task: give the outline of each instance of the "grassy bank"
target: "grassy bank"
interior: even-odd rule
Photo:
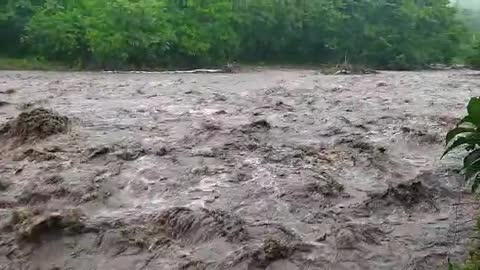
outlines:
[[[49,61],[44,60],[35,58],[17,58],[1,57],[0,55],[0,70],[30,70],[53,71],[62,71],[73,70],[73,68],[67,66],[61,63]]]

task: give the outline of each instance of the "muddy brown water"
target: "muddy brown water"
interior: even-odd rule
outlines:
[[[0,147],[0,269],[126,269],[289,269],[445,269],[447,258],[460,261],[467,255],[477,208],[458,173],[461,163],[460,154],[454,154],[440,161],[444,135],[465,112],[465,104],[470,97],[480,95],[480,78],[472,71],[383,72],[371,75],[329,76],[310,70],[266,70],[254,72],[233,74],[127,74],[34,72],[0,72],[0,124],[12,120],[25,110],[38,107],[52,109],[71,120],[69,133],[23,142],[3,136]],[[81,210],[81,229],[69,230],[58,218],[67,209]],[[23,211],[52,219],[31,219],[12,226],[12,215]],[[34,239],[21,239],[27,233],[36,234]]]

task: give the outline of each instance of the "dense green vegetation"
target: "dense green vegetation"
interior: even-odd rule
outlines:
[[[452,0],[452,2],[458,10],[457,14],[457,18],[465,24],[470,33],[464,41],[462,45],[462,49],[459,53],[459,56],[465,60],[466,62],[474,67],[480,68],[480,1],[474,0]]]
[[[475,43],[475,44],[472,51],[473,51],[466,59],[468,64],[475,68],[480,68],[480,41],[479,41]]]
[[[29,55],[85,67],[127,68],[132,67],[204,66],[221,64],[232,61],[248,62],[321,63],[341,63],[346,57],[349,62],[385,68],[410,68],[421,67],[431,63],[448,63],[455,57],[465,37],[463,24],[459,23],[454,6],[447,0],[223,0],[115,0],[108,1],[90,0],[4,0],[0,5],[0,34],[3,40],[0,44],[0,54],[18,57]]]
[[[460,20],[464,22],[466,26],[476,34],[480,31],[480,9],[478,10],[465,9],[460,7],[459,9],[458,7],[458,16]]]

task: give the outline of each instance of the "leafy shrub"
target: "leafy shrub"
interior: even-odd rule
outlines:
[[[86,39],[93,61],[98,65],[105,67],[115,67],[124,66],[130,64],[139,66],[143,65],[147,66],[152,65],[161,60],[165,55],[174,37],[172,32],[174,28],[169,24],[165,6],[162,1],[150,0],[137,1],[121,0],[114,0],[112,1],[92,1],[86,7],[85,15],[86,29]]]
[[[470,55],[467,59],[467,63],[473,67],[474,68],[480,68],[480,43],[479,41],[475,47],[474,45],[474,49],[472,55]]]
[[[447,0],[386,0],[368,1],[346,0],[290,0],[286,1],[270,0],[247,1],[243,0],[204,0],[200,1],[170,0],[7,0],[9,8],[5,13],[0,2],[0,33],[14,29],[12,33],[1,34],[7,40],[0,45],[0,54],[4,47],[19,47],[24,44],[35,54],[48,59],[82,63],[102,67],[198,66],[215,65],[233,60],[242,61],[254,61],[309,63],[344,62],[345,58],[353,64],[363,64],[382,68],[405,69],[420,67],[433,63],[448,63],[456,55],[464,29],[457,19],[456,11]],[[20,37],[26,42],[20,43]]]
[[[467,156],[464,158],[462,170],[465,176],[466,180],[472,184],[472,191],[475,192],[478,188],[480,184],[480,105],[480,97],[476,97],[471,99],[467,107],[468,115],[461,120],[454,129],[448,132],[446,138],[447,148],[443,155],[444,156],[453,150],[462,147],[464,147],[468,152]]]
[[[472,192],[476,192],[480,185],[480,101],[480,97],[476,97],[471,99],[467,107],[468,115],[463,118],[457,125],[455,128],[448,132],[446,137],[447,149],[442,156],[444,156],[451,151],[460,147],[465,147],[468,152],[463,162],[463,168],[462,170],[465,175],[465,179],[472,184]],[[463,264],[453,264],[449,262],[449,270],[480,270],[480,247],[478,243],[476,243],[474,248],[470,252],[470,258]],[[480,233],[480,221],[477,221],[476,234]]]
[[[32,18],[26,29],[28,34],[24,40],[30,44],[34,44],[32,47],[37,54],[50,59],[72,62],[82,57],[79,57],[85,55],[87,50],[85,38],[85,27],[82,16],[78,13],[63,9],[47,8],[36,14]]]
[[[25,33],[25,28],[31,18],[40,8],[44,4],[45,0],[2,0],[0,3],[0,35],[2,39],[0,43],[0,52],[7,53],[15,56],[24,51],[24,47],[21,40]]]
[[[191,3],[188,8],[182,8],[168,1],[150,0],[133,1],[129,0],[96,1],[90,0],[81,0],[67,5],[57,0],[49,0],[43,9],[32,18],[27,28],[26,41],[35,52],[50,59],[84,62],[97,66],[111,68],[126,67],[130,65],[139,67],[146,66],[182,65],[186,63],[199,64],[206,64],[217,61],[222,62],[228,60],[234,53],[237,45],[236,34],[233,28],[231,7],[222,0],[211,0],[209,4]]]
[[[170,63],[174,62],[178,65],[183,65],[194,66],[221,63],[231,60],[237,52],[239,45],[237,32],[233,28],[235,19],[230,1],[220,0],[211,0],[207,1],[191,1],[187,7],[175,5],[169,5],[168,11],[170,15],[169,20],[170,26],[173,32],[175,39],[167,53]]]

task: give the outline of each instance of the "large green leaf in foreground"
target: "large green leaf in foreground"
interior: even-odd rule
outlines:
[[[467,181],[472,184],[472,191],[475,192],[480,185],[480,106],[480,97],[476,97],[471,99],[467,107],[468,115],[459,122],[456,127],[447,133],[446,140],[447,148],[442,157],[446,155],[452,151],[461,147],[465,147],[468,152],[467,156],[464,158],[462,171],[464,174]]]

